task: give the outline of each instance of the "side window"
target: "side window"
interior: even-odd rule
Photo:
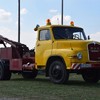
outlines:
[[[50,34],[50,30],[41,30],[39,34],[39,40],[50,40],[51,38]]]

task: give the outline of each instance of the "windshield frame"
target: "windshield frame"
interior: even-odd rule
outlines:
[[[84,31],[83,28],[80,28],[80,27],[71,27],[71,26],[54,26],[54,27],[52,27],[52,32],[53,32],[53,35],[55,40],[67,40],[67,39],[71,39],[71,40],[87,40],[86,36]],[[83,39],[80,38],[79,39],[74,39],[73,36],[72,36],[72,38],[69,38],[67,36],[69,36],[69,35],[73,35],[73,33],[75,33],[75,32],[81,32],[82,37],[83,36]],[[69,33],[65,31],[70,31]],[[65,33],[65,34],[62,35],[62,33]],[[63,30],[61,30],[62,28]],[[66,36],[66,35],[68,35]],[[58,32],[59,32],[59,33]],[[66,33],[65,32],[66,32]],[[58,33],[58,34],[57,34]]]

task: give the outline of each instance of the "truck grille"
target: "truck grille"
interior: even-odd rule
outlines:
[[[100,45],[95,43],[92,43],[88,45],[89,58],[89,60],[94,61],[100,61]]]

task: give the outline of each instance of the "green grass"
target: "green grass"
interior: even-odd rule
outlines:
[[[93,84],[85,83],[81,76],[71,75],[69,80],[67,84],[60,85],[56,84],[53,84],[49,79],[39,75],[35,80],[24,80],[21,75],[13,75],[11,80],[9,81],[0,81],[0,100],[100,100],[100,82],[96,84]]]

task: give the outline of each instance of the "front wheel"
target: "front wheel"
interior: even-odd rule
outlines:
[[[82,74],[83,79],[87,82],[90,83],[97,83],[99,80],[99,73],[96,71],[90,70],[88,71],[87,71],[83,73]]]
[[[58,60],[58,61],[51,62],[53,63],[50,65],[49,73],[50,79],[53,83],[62,84],[67,82],[69,77],[69,72],[66,70],[65,65],[63,62]]]

